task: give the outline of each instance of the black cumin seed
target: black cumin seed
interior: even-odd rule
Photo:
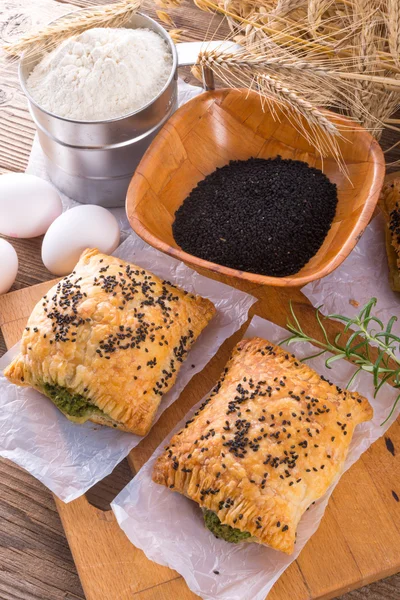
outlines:
[[[300,161],[286,160],[277,157],[269,160],[252,158],[245,161],[234,161],[210,174],[194,188],[176,213],[172,231],[177,242],[187,252],[210,261],[245,271],[273,276],[286,276],[298,272],[319,249],[329,229],[336,211],[337,199],[336,186],[320,171]]]
[[[392,495],[396,502],[399,502],[400,501],[399,497],[395,491],[393,489],[392,491]]]
[[[387,450],[393,455],[391,456],[395,456],[395,448],[391,438],[387,437],[385,437],[385,443]]]

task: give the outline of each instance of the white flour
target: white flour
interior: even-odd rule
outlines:
[[[127,29],[95,28],[67,40],[54,50],[46,55],[33,70],[27,81],[28,90],[39,106],[59,116],[81,121],[92,121],[110,119],[130,113],[142,107],[155,97],[167,81],[172,69],[172,55],[166,42],[156,33],[147,29]]]

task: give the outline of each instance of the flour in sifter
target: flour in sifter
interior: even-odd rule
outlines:
[[[158,95],[169,78],[172,68],[172,55],[166,42],[155,32],[145,28],[131,29],[94,28],[67,40],[54,50],[44,56],[29,76],[27,83],[28,90],[37,104],[47,111],[62,117],[80,121],[92,121],[105,120],[122,116],[138,110]]]

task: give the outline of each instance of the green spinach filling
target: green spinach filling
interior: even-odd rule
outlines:
[[[70,392],[68,389],[61,386],[47,383],[44,383],[42,387],[43,391],[63,413],[70,417],[78,419],[87,420],[92,414],[105,414],[99,408],[92,404],[85,398],[81,395]]]
[[[210,510],[205,510],[203,514],[204,521],[207,528],[218,538],[224,539],[225,541],[233,543],[238,543],[242,541],[251,537],[251,533],[234,528],[229,525],[222,524],[217,514]]]

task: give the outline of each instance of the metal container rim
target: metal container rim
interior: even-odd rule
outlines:
[[[161,29],[164,33],[172,54],[173,62],[170,75],[164,86],[157,95],[145,105],[134,111],[114,118],[103,120],[94,120],[88,121],[76,120],[60,116],[45,109],[36,102],[29,92],[25,84],[25,80],[21,70],[24,65],[25,55],[23,54],[20,60],[18,70],[19,81],[22,89],[28,100],[38,109],[49,116],[62,121],[75,124],[94,125],[113,123],[127,119],[142,112],[159,99],[169,86],[175,76],[175,73],[178,66],[178,59],[176,47],[171,37],[165,28],[152,18],[142,12],[137,12],[136,14],[152,22],[156,27],[156,29]],[[75,14],[81,11],[88,11],[87,7],[76,11],[72,11],[64,15],[60,18]],[[50,23],[54,23],[60,19],[56,19]]]

